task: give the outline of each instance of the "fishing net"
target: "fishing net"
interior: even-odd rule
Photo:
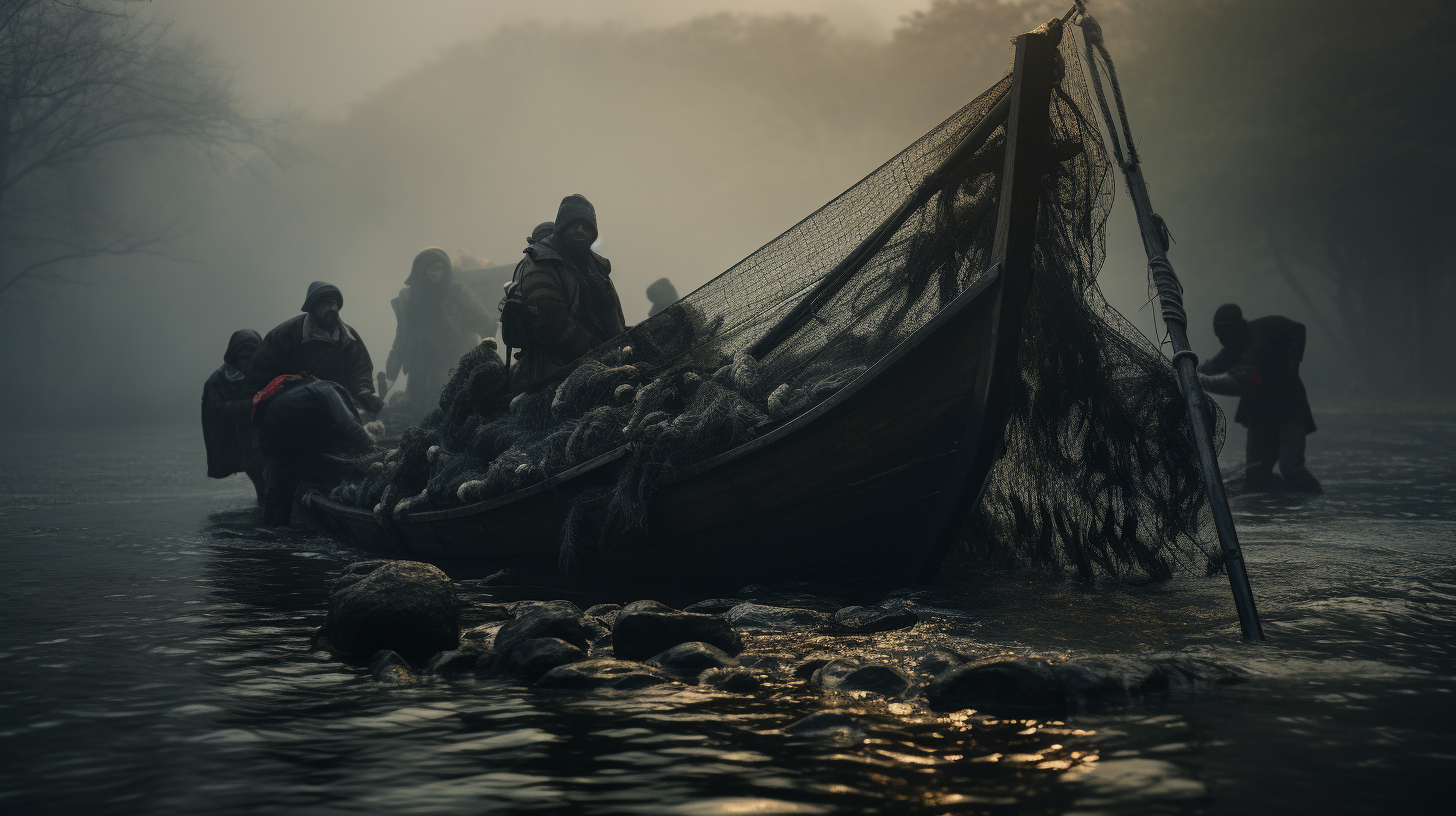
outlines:
[[[1011,88],[1010,75],[834,200],[702,287],[592,352],[561,380],[507,401],[504,366],[488,343],[463,357],[441,394],[439,408],[404,434],[397,450],[365,458],[332,498],[385,516],[505,496],[627,446],[613,486],[576,495],[562,535],[561,564],[570,569],[585,547],[608,549],[642,531],[653,492],[683,469],[733,448],[806,411],[847,386],[933,318],[990,268],[1006,140],[1001,124],[855,272],[758,360],[749,351],[918,189]],[[1078,53],[1068,35],[1061,47],[1034,257],[1034,279],[1002,456],[962,536],[974,553],[1092,574],[1167,576],[1182,557],[1207,552],[1208,517],[1191,436],[1173,370],[1162,354],[1103,300],[1095,280],[1105,254],[1104,227],[1113,192],[1112,169],[1090,111]]]

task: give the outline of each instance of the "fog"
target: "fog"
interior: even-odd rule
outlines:
[[[390,307],[418,250],[432,244],[514,264],[532,225],[551,218],[562,195],[579,191],[593,201],[629,323],[646,317],[646,284],[666,275],[686,294],[845,189],[997,80],[1008,67],[1010,37],[1065,11],[1064,4],[966,2],[854,4],[756,1],[719,14],[726,2],[535,3],[512,8],[466,3],[412,4],[408,22],[380,7],[255,2],[246,5],[173,0],[148,11],[177,22],[169,35],[203,38],[255,117],[275,118],[266,147],[204,162],[144,152],[129,156],[110,184],[137,184],[187,211],[186,233],[167,246],[167,255],[90,259],[68,273],[74,284],[38,284],[0,293],[0,339],[10,386],[0,414],[8,423],[173,421],[195,416],[201,386],[235,328],[266,330],[297,313],[309,281],[326,279],[344,291],[343,319],[358,330],[381,369],[395,332]],[[1442,236],[1453,213],[1449,148],[1452,9],[1440,3],[1302,2],[1111,0],[1090,4],[1108,34],[1156,206],[1177,241],[1170,255],[1185,283],[1195,349],[1207,357],[1218,348],[1207,324],[1219,303],[1238,301],[1250,317],[1278,312],[1310,324],[1305,374],[1316,408],[1450,404],[1454,369],[1450,357],[1453,256]],[[1120,181],[1102,282],[1110,300],[1144,331],[1153,332],[1140,245]]]

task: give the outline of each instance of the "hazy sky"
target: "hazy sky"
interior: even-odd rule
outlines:
[[[829,18],[843,31],[869,37],[886,35],[902,17],[931,5],[931,0],[525,0],[205,0],[154,0],[149,4],[161,18],[175,20],[175,32],[210,42],[219,58],[237,70],[237,89],[261,113],[291,107],[322,116],[337,116],[381,86],[434,58],[443,47],[483,36],[502,23],[523,20],[590,23],[617,22],[627,26],[672,24],[715,11],[816,14]]]

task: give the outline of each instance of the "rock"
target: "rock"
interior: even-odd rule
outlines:
[[[723,691],[734,693],[748,693],[758,690],[761,686],[759,679],[749,670],[740,666],[730,666],[709,669],[698,676],[697,681],[698,686],[710,687]]]
[[[412,561],[375,561],[351,565],[335,583],[330,593],[328,614],[323,628],[324,634],[335,649],[347,654],[369,654],[382,650],[421,655],[456,649],[459,644],[459,604],[448,576],[434,566]]]
[[[793,676],[797,679],[808,681],[821,668],[835,658],[829,657],[819,656],[810,658],[796,666],[793,672]]]
[[[1095,705],[1121,702],[1128,699],[1129,691],[1126,685],[1107,667],[1089,662],[1085,663],[1061,663],[1051,667],[1052,671],[1065,690],[1079,702]]]
[[[834,744],[846,746],[860,743],[868,736],[858,722],[850,714],[834,711],[821,711],[803,718],[783,728],[784,732],[798,738],[828,741]]]
[[[503,604],[512,618],[518,617],[525,611],[541,605],[546,602],[539,600],[519,600]]]
[[[492,650],[496,635],[503,626],[503,622],[491,622],[474,627],[461,633],[460,638],[461,648],[469,646],[483,652]]]
[[[617,657],[633,660],[651,657],[681,643],[700,642],[712,645],[729,655],[735,655],[742,651],[742,642],[737,632],[724,620],[714,616],[681,612],[654,601],[637,601],[625,607],[619,614],[612,628],[613,649]]]
[[[471,607],[468,611],[468,617],[481,623],[485,623],[511,620],[514,616],[508,606],[503,604],[481,604]]]
[[[611,632],[611,624],[598,617],[584,616],[582,621],[588,633],[588,638],[591,643],[594,644],[603,637],[608,637]]]
[[[393,651],[387,650],[381,650],[372,657],[370,666],[372,678],[379,682],[394,685],[409,685],[418,682],[419,676],[400,655]]]
[[[951,669],[964,664],[969,660],[966,656],[952,650],[937,647],[929,651],[916,662],[915,671],[920,676],[933,678]]]
[[[835,660],[826,664],[814,673],[810,680],[811,684],[830,691],[853,692],[866,692],[890,698],[903,697],[911,685],[910,680],[893,667],[880,664],[858,665],[855,661]]]
[[[498,654],[494,667],[496,671],[528,680],[535,680],[554,668],[586,659],[586,653],[576,646],[558,638],[542,637],[523,641]]]
[[[908,628],[919,621],[915,613],[904,607],[889,607],[877,606],[873,607],[851,606],[839,610],[833,615],[834,622],[844,630],[853,633],[871,633]]]
[[[658,675],[650,668],[637,663],[609,658],[596,658],[557,667],[545,673],[537,682],[537,687],[557,689],[606,689],[631,690],[666,683],[666,679]]]
[[[737,666],[737,661],[716,647],[702,642],[689,642],[677,645],[649,659],[645,662],[661,669],[667,674],[692,683],[705,670]]]
[[[514,619],[505,623],[495,636],[494,647],[497,652],[503,655],[524,641],[543,638],[556,638],[571,644],[583,652],[588,648],[593,638],[593,628],[583,621],[581,612],[575,605],[565,601],[550,601],[527,607],[522,607]]]
[[[613,625],[617,616],[621,610],[621,606],[616,604],[597,604],[586,610],[584,614],[590,618],[595,618],[602,621],[608,629]]]
[[[735,606],[745,603],[747,599],[737,598],[715,598],[698,601],[684,608],[684,612],[719,615],[726,612]]]
[[[938,677],[926,687],[926,696],[931,709],[937,711],[972,709],[998,715],[1061,716],[1068,711],[1067,692],[1045,660],[1023,659],[976,665],[965,665],[952,669]]]
[[[738,630],[750,632],[791,632],[818,629],[828,624],[830,620],[829,616],[822,612],[809,609],[799,608],[768,606],[756,603],[746,603],[733,607],[723,617]]]
[[[467,643],[458,649],[436,654],[428,663],[425,668],[425,672],[429,674],[445,675],[476,672],[482,657],[488,656],[489,651],[483,650],[472,644]]]

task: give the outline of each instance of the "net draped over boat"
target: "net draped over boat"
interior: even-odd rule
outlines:
[[[584,554],[609,551],[643,530],[653,492],[688,467],[739,446],[822,402],[861,376],[965,291],[991,266],[1005,148],[1004,124],[843,284],[759,360],[748,352],[914,192],[1011,88],[1010,75],[844,193],[704,286],[590,353],[563,380],[505,403],[506,373],[493,348],[484,345],[464,355],[442,392],[439,410],[403,434],[398,450],[364,459],[331,498],[399,518],[411,512],[497,498],[542,482],[626,445],[614,485],[576,492],[562,535],[561,564],[571,570]],[[1002,456],[962,536],[973,553],[1092,574],[1167,577],[1179,561],[1216,552],[1206,533],[1211,527],[1187,416],[1172,367],[1153,345],[1104,301],[1095,281],[1105,254],[1104,231],[1114,189],[1113,170],[1091,111],[1074,37],[1061,44],[1033,260],[1034,274]]]

